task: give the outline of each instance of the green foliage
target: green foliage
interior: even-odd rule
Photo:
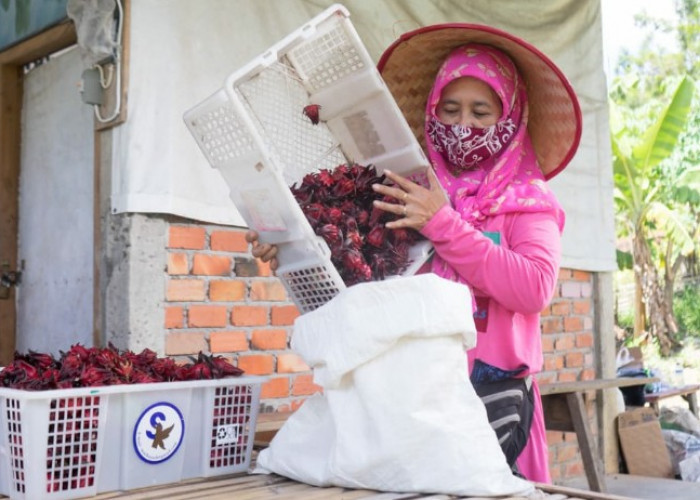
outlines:
[[[633,258],[632,253],[619,250],[616,250],[617,264],[619,270],[631,270],[633,267]]]
[[[678,323],[680,336],[685,337],[695,337],[700,338],[700,289],[696,286],[685,286],[683,290],[675,294],[674,299],[674,311]]]

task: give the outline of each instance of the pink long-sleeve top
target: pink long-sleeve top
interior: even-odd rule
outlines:
[[[516,369],[525,364],[532,374],[541,371],[543,358],[540,331],[540,313],[548,304],[552,298],[557,280],[561,254],[560,230],[553,212],[508,213],[489,217],[478,231],[447,204],[435,214],[420,232],[434,244],[436,253],[455,270],[472,289],[478,306],[475,315],[478,333],[476,347],[468,352],[470,372],[475,358],[506,370]]]

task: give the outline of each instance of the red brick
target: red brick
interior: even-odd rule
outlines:
[[[546,439],[549,445],[551,446],[555,444],[564,442],[564,436],[562,432],[556,431],[546,431]]]
[[[256,301],[283,301],[287,300],[287,296],[286,291],[282,283],[278,280],[266,280],[264,281],[260,280],[256,280],[251,283],[250,299]]]
[[[575,344],[575,336],[571,334],[566,334],[568,335],[563,335],[556,339],[555,344],[555,351],[561,352],[568,351],[574,348]]]
[[[208,346],[203,332],[170,332],[165,339],[165,355],[179,355],[196,354],[200,351],[208,351]]]
[[[166,299],[168,301],[174,302],[181,301],[201,301],[205,300],[205,281],[194,279],[172,279],[167,282]]]
[[[584,325],[582,319],[579,317],[565,317],[564,320],[564,331],[568,332],[572,332],[581,331]]]
[[[591,311],[591,301],[587,299],[582,299],[573,301],[574,309],[573,313],[579,315],[589,315]]]
[[[564,366],[564,360],[563,356],[547,356],[544,360],[544,371],[553,371],[562,369]]]
[[[299,355],[292,353],[287,353],[283,354],[280,354],[277,359],[277,369],[278,373],[288,373],[309,371],[310,368]]]
[[[583,281],[587,282],[591,281],[592,273],[588,271],[577,270],[573,270],[571,278],[576,281]]]
[[[261,398],[281,398],[289,396],[289,378],[285,376],[272,378],[262,384],[261,391]]]
[[[561,382],[573,382],[577,380],[577,377],[575,373],[569,372],[562,372],[564,371],[558,373],[558,381]]]
[[[234,306],[231,313],[231,321],[234,326],[263,326],[268,324],[268,309],[263,306]]]
[[[560,291],[562,297],[573,298],[579,298],[583,296],[582,291],[582,283],[580,282],[567,281],[562,283],[561,282]]]
[[[209,338],[211,352],[232,352],[247,351],[249,348],[248,340],[244,331],[218,331],[210,333],[210,340]]]
[[[248,252],[248,244],[245,240],[245,231],[212,231],[210,238],[210,246],[213,251],[240,252]]]
[[[222,327],[227,325],[227,311],[225,307],[221,306],[197,305],[195,306],[191,306],[188,311],[188,325],[191,327]]]
[[[292,395],[296,396],[309,395],[322,391],[322,387],[313,383],[313,375],[309,374],[302,374],[296,376],[293,380],[292,391]]]
[[[194,256],[192,272],[193,275],[227,276],[231,274],[232,260],[230,257],[226,256],[202,254],[197,254]]]
[[[201,227],[183,226],[170,226],[169,231],[169,238],[168,247],[173,248],[196,249],[204,249],[206,242],[206,234],[205,229]]]
[[[183,328],[184,324],[184,312],[183,307],[165,307],[165,328],[168,329],[179,328]]]
[[[584,363],[584,357],[582,353],[578,352],[570,352],[565,354],[565,363],[566,367],[571,368],[575,368],[582,367]]]
[[[549,353],[554,351],[554,340],[552,336],[543,336],[541,337],[542,349],[544,353]]]
[[[590,368],[587,368],[581,371],[581,380],[594,380],[595,378],[595,370]]]
[[[538,384],[542,385],[543,384],[547,384],[554,383],[556,380],[556,376],[555,374],[547,373],[538,373],[536,379],[537,377]]]
[[[283,329],[271,329],[267,330],[253,330],[251,338],[251,344],[255,349],[264,350],[282,350],[287,348],[287,331]]]
[[[211,281],[209,287],[209,297],[211,301],[226,302],[242,301],[245,299],[247,290],[247,285],[245,281],[241,280],[220,280],[216,281]]]
[[[245,355],[239,356],[237,366],[242,369],[245,373],[253,375],[268,375],[272,373],[274,369],[274,359],[272,355],[262,354],[256,354],[254,355]]]
[[[570,301],[563,300],[553,304],[551,307],[552,315],[557,316],[568,316],[571,312],[572,305]]]
[[[167,272],[171,275],[184,275],[188,274],[189,270],[187,254],[183,253],[169,253],[168,256]]]
[[[561,282],[569,280],[573,277],[573,272],[571,269],[567,268],[560,268],[559,273],[558,280]]]
[[[576,347],[583,348],[588,347],[592,347],[594,342],[594,338],[592,333],[581,333],[576,336]]]
[[[554,318],[543,321],[541,325],[542,331],[543,334],[547,334],[558,333],[562,332],[563,328],[563,322],[561,318]]]
[[[292,305],[287,306],[275,306],[271,307],[271,324],[275,326],[289,325],[293,324],[295,319],[300,315],[300,313],[296,306]]]

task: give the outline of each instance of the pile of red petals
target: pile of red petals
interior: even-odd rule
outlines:
[[[104,348],[93,347],[88,349],[80,344],[75,344],[66,352],[61,352],[59,359],[50,354],[30,351],[26,354],[15,353],[13,361],[0,372],[0,387],[28,390],[47,390],[71,388],[146,383],[211,379],[217,379],[232,376],[239,376],[244,372],[220,356],[207,355],[201,352],[188,363],[179,364],[172,359],[158,357],[155,352],[145,349],[137,354],[130,351],[120,351],[111,344]]]
[[[409,249],[412,244],[423,238],[418,232],[406,229],[386,229],[383,224],[393,219],[395,215],[373,207],[374,199],[384,199],[371,188],[374,183],[385,183],[385,177],[378,175],[373,165],[342,164],[331,170],[325,169],[305,175],[300,184],[291,186],[291,190],[315,233],[323,238],[330,248],[332,262],[347,286],[362,282],[381,280],[388,276],[401,274],[409,264]]]

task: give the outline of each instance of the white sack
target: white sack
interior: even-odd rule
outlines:
[[[355,285],[345,290],[322,307],[299,317],[295,323],[292,346],[314,370],[314,381],[325,389],[310,399],[288,419],[267,448],[260,452],[255,472],[276,473],[312,485],[374,489],[382,491],[438,493],[466,496],[498,496],[530,493],[535,489],[531,484],[512,475],[488,421],[485,410],[469,381],[465,350],[474,346],[476,334],[471,312],[471,296],[467,287],[430,274]]]

